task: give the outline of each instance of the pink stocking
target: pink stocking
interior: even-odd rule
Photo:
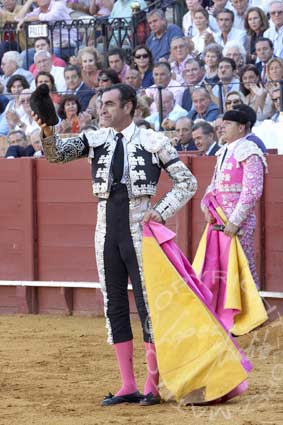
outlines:
[[[119,367],[122,382],[122,386],[120,390],[115,394],[116,396],[121,395],[125,395],[133,393],[137,391],[137,388],[134,375],[133,366],[133,340],[114,344],[114,346]]]
[[[157,362],[156,355],[155,345],[151,343],[146,343],[145,341],[146,358],[147,364],[147,376],[144,388],[144,395],[151,393],[155,396],[158,394],[159,375]]]

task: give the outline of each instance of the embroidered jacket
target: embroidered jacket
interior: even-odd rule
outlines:
[[[129,198],[154,195],[162,167],[167,172],[173,181],[173,187],[154,207],[165,220],[171,216],[193,196],[197,188],[196,179],[179,158],[177,152],[166,136],[151,130],[136,127],[130,141],[127,144],[127,150],[128,170],[126,180]],[[84,157],[90,157],[92,168],[93,194],[101,198],[108,199],[113,181],[111,170],[111,165],[116,143],[114,136],[114,130],[110,128],[104,128],[96,131],[90,130],[82,133],[78,136],[66,139],[62,139],[57,135],[41,139],[46,158],[51,162],[66,162]]]
[[[262,152],[255,143],[250,141],[245,138],[243,138],[235,142],[232,149],[228,149],[225,155],[225,146],[216,153],[217,158],[218,157],[214,175],[211,182],[201,203],[203,209],[205,205],[205,198],[208,193],[213,193],[219,203],[231,222],[236,225],[241,225],[251,218],[255,226],[254,212],[256,201],[260,198],[263,188],[263,165],[266,166],[266,160]]]

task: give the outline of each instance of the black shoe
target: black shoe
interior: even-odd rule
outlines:
[[[135,392],[130,394],[125,395],[115,396],[111,393],[110,392],[108,396],[105,396],[104,400],[101,402],[101,406],[109,406],[124,403],[138,403],[143,399],[143,395],[138,391]]]
[[[162,403],[161,402],[161,398],[159,394],[158,394],[155,396],[150,392],[141,399],[140,404],[140,405],[145,406],[150,406],[154,405]]]

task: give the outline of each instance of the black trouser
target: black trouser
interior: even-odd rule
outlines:
[[[106,206],[106,231],[103,257],[104,261],[105,281],[107,296],[106,315],[110,322],[113,340],[114,343],[129,341],[133,338],[130,322],[130,317],[127,287],[129,276],[133,287],[136,304],[143,330],[144,341],[151,342],[148,320],[148,312],[145,303],[143,292],[142,281],[136,254],[130,230],[129,213],[129,202],[127,190],[125,185],[119,184],[112,190]]]

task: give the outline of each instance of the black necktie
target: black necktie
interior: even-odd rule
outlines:
[[[124,165],[124,152],[123,143],[122,138],[123,140],[123,134],[121,133],[117,133],[115,137],[117,142],[113,156],[112,168],[113,178],[115,183],[119,183],[121,180],[123,175]]]

